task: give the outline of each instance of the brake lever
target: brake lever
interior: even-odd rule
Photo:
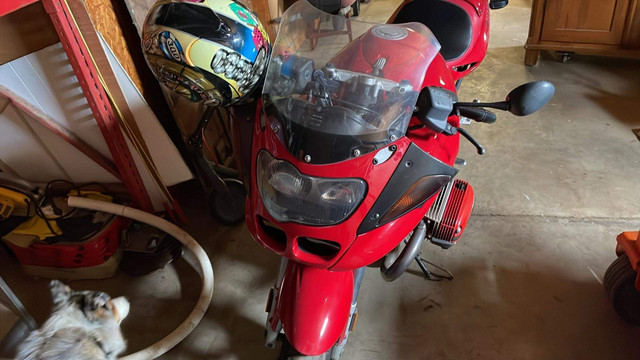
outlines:
[[[475,146],[479,155],[483,155],[485,152],[485,150],[482,145],[477,142],[467,131],[461,128],[456,128],[457,132],[458,132],[464,137],[473,145]]]

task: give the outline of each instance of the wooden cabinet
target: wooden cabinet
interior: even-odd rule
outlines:
[[[640,0],[533,0],[529,35],[526,46],[525,65],[536,65],[540,50],[549,50],[612,56],[640,58]]]

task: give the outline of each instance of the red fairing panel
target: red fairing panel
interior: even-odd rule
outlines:
[[[331,226],[311,226],[294,223],[279,223],[272,218],[265,209],[259,194],[255,176],[251,176],[251,195],[247,200],[246,207],[247,211],[246,222],[250,232],[261,245],[278,254],[307,265],[335,270],[350,270],[368,265],[384,256],[400,242],[416,225],[424,215],[437,196],[434,196],[421,207],[414,210],[402,217],[365,234],[357,235],[357,229],[368,212],[375,202],[398,165],[411,141],[428,153],[446,163],[453,166],[458,153],[459,135],[445,136],[425,128],[409,132],[406,137],[396,140],[397,149],[391,158],[383,164],[373,165],[372,160],[377,152],[373,152],[348,161],[326,165],[307,164],[296,159],[286,150],[270,127],[268,119],[264,119],[266,129],[261,129],[262,106],[260,101],[256,113],[251,171],[255,171],[257,154],[262,149],[266,149],[277,158],[286,160],[294,164],[303,174],[326,177],[349,177],[365,179],[368,187],[366,197],[352,216],[342,223]],[[335,257],[325,258],[302,251],[298,248],[297,241],[300,236],[337,241],[342,248]],[[437,55],[428,70],[422,86],[439,86],[455,91],[454,83],[442,57]],[[283,228],[287,235],[286,243],[280,243],[264,232],[258,221],[259,216]],[[458,126],[458,116],[452,116],[449,120],[452,125]],[[420,124],[419,119],[413,118],[410,125]]]
[[[353,271],[337,272],[305,266],[290,260],[286,270],[278,302],[278,311],[288,340],[295,349],[303,354],[312,356],[324,353],[330,349],[340,338],[344,333],[349,317],[354,284]]]
[[[367,183],[367,193],[363,201],[350,218],[339,224],[330,226],[311,226],[291,222],[287,223],[280,223],[273,219],[266,210],[259,194],[255,176],[251,176],[251,194],[246,203],[246,221],[250,232],[259,243],[270,250],[295,261],[317,267],[328,268],[336,262],[347,250],[356,237],[357,230],[362,221],[379,196],[387,182],[395,170],[410,143],[406,137],[402,137],[395,142],[397,149],[388,161],[375,166],[372,161],[377,152],[373,152],[351,160],[334,164],[322,165],[307,164],[298,160],[292,156],[276,137],[269,124],[269,120],[265,119],[267,125],[263,131],[260,127],[260,116],[256,121],[252,160],[252,171],[255,171],[258,152],[262,149],[267,149],[274,157],[288,161],[295,165],[302,173],[313,176],[341,178],[357,178],[364,179]],[[298,246],[298,237],[307,237],[334,241],[339,243],[341,249],[336,256],[329,258],[321,257],[301,250]],[[286,244],[279,243],[265,232],[258,222],[260,217],[283,228],[287,234]],[[386,241],[395,242],[392,248],[403,239],[403,235],[392,237]],[[413,224],[407,224],[407,233],[417,224],[418,220]],[[386,254],[380,253],[372,262]],[[361,268],[369,263],[357,265]],[[261,112],[261,104],[257,107]]]

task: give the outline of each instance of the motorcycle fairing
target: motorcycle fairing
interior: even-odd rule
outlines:
[[[405,136],[394,142],[396,149],[387,161],[376,164],[372,161],[378,152],[373,152],[348,161],[327,165],[317,165],[304,163],[293,156],[277,137],[282,132],[274,133],[275,119],[268,117],[263,113],[259,102],[260,117],[256,118],[254,125],[254,140],[251,159],[252,163],[250,168],[252,172],[256,171],[258,153],[264,148],[274,157],[294,164],[301,173],[311,176],[334,178],[359,178],[367,181],[367,194],[362,202],[352,215],[340,224],[325,226],[305,225],[293,222],[281,223],[275,220],[267,211],[258,190],[256,176],[251,176],[250,196],[246,204],[246,222],[250,232],[260,244],[280,255],[301,263],[317,267],[328,268],[344,255],[356,237],[357,228],[395,170],[410,143]],[[322,256],[304,251],[299,245],[300,238],[309,238],[336,241],[341,249],[333,256]],[[401,231],[409,232],[416,224],[411,224]],[[385,254],[373,254],[378,258]]]
[[[399,165],[375,203],[363,221],[358,229],[358,234],[362,234],[367,232],[405,214],[421,205],[439,192],[441,188],[445,185],[457,174],[458,170],[431,156],[421,149],[416,145],[412,143],[407,150]],[[390,219],[385,220],[385,216],[394,204],[404,195],[406,190],[411,188],[415,184],[423,178],[428,189],[425,193],[427,197]]]

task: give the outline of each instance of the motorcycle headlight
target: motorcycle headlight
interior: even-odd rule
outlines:
[[[257,163],[257,183],[260,194],[266,209],[271,216],[278,221],[285,222],[290,221],[308,225],[333,225],[341,222],[348,218],[355,210],[363,199],[366,192],[366,184],[362,179],[352,178],[326,178],[310,176],[302,174],[289,162],[276,159],[264,150],[258,154]]]

